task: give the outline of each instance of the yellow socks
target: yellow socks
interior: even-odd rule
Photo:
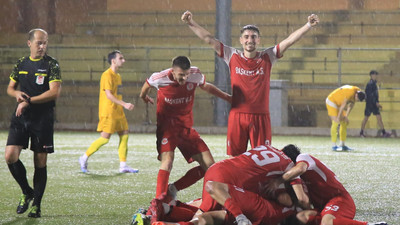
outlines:
[[[339,124],[337,122],[333,121],[332,120],[331,131],[330,129],[331,133],[331,139],[332,143],[336,143],[337,139],[337,129]]]
[[[128,146],[127,143],[128,143],[128,139],[129,135],[127,134],[123,134],[125,135],[120,136],[120,139],[118,151],[120,162],[126,162]]]
[[[340,141],[344,143],[346,141],[347,135],[347,123],[343,121],[341,123],[340,121],[339,135]]]
[[[86,154],[88,157],[92,155],[94,153],[102,146],[108,143],[109,141],[109,139],[101,137],[99,138],[92,143],[88,149],[87,148]]]

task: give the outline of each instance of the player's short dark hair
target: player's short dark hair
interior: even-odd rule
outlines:
[[[182,69],[182,70],[186,70],[190,69],[191,65],[191,62],[189,58],[185,56],[179,56],[175,57],[172,61],[172,67],[178,67]]]
[[[288,145],[286,145],[282,150],[286,156],[287,156],[295,163],[296,163],[296,159],[299,154],[301,154],[300,150],[296,145],[290,144]]]
[[[371,70],[369,74],[372,75],[378,75],[378,72],[375,70]]]
[[[365,93],[361,91],[357,91],[357,99],[358,97],[359,101],[363,101],[364,100],[366,95],[365,94]]]
[[[121,54],[121,51],[118,50],[114,50],[108,54],[108,57],[107,62],[111,65],[112,58],[113,60],[114,58],[115,60],[117,53]]]
[[[245,30],[250,30],[256,32],[257,32],[257,33],[260,37],[260,32],[258,27],[254,25],[245,25],[240,31],[241,36]]]
[[[38,31],[39,31],[47,35],[49,34],[44,30],[40,28],[36,28],[31,30],[28,32],[28,40],[32,41],[34,38],[34,34]]]

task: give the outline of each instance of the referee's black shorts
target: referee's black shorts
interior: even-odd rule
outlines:
[[[366,105],[364,113],[365,116],[370,116],[371,114],[371,113],[376,116],[376,115],[380,115],[380,109],[375,105]]]
[[[7,142],[7,146],[12,145],[23,146],[23,150],[24,149],[28,148],[29,138],[31,142],[30,149],[35,152],[43,153],[53,153],[54,151],[53,139],[54,129],[54,108],[44,110],[34,111],[27,109],[20,117],[16,117],[14,112],[12,116]]]

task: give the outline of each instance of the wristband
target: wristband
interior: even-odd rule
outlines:
[[[310,22],[307,22],[307,26],[310,28],[312,28],[312,26]]]

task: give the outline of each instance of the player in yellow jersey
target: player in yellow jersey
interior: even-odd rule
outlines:
[[[110,138],[113,133],[117,132],[120,138],[118,151],[120,162],[120,167],[119,172],[124,173],[136,173],[139,171],[126,165],[128,136],[128,124],[123,110],[124,108],[130,111],[134,110],[134,105],[126,102],[122,100],[122,95],[118,93],[118,89],[122,84],[121,77],[118,73],[119,68],[124,64],[125,60],[121,52],[117,50],[115,50],[108,54],[108,62],[112,66],[102,74],[100,84],[99,107],[99,121],[97,131],[100,132],[100,138],[94,141],[84,154],[78,159],[83,173],[88,172],[87,165],[88,158],[102,146],[108,143]]]
[[[352,150],[345,145],[346,138],[347,134],[347,125],[349,122],[348,117],[356,101],[363,101],[365,98],[365,93],[361,91],[361,89],[355,86],[348,85],[344,85],[330,93],[326,100],[326,105],[328,112],[328,114],[332,121],[331,132],[332,150],[337,151],[348,150]],[[340,142],[338,146],[336,145],[337,137],[337,129],[340,124],[339,132],[339,136]]]

